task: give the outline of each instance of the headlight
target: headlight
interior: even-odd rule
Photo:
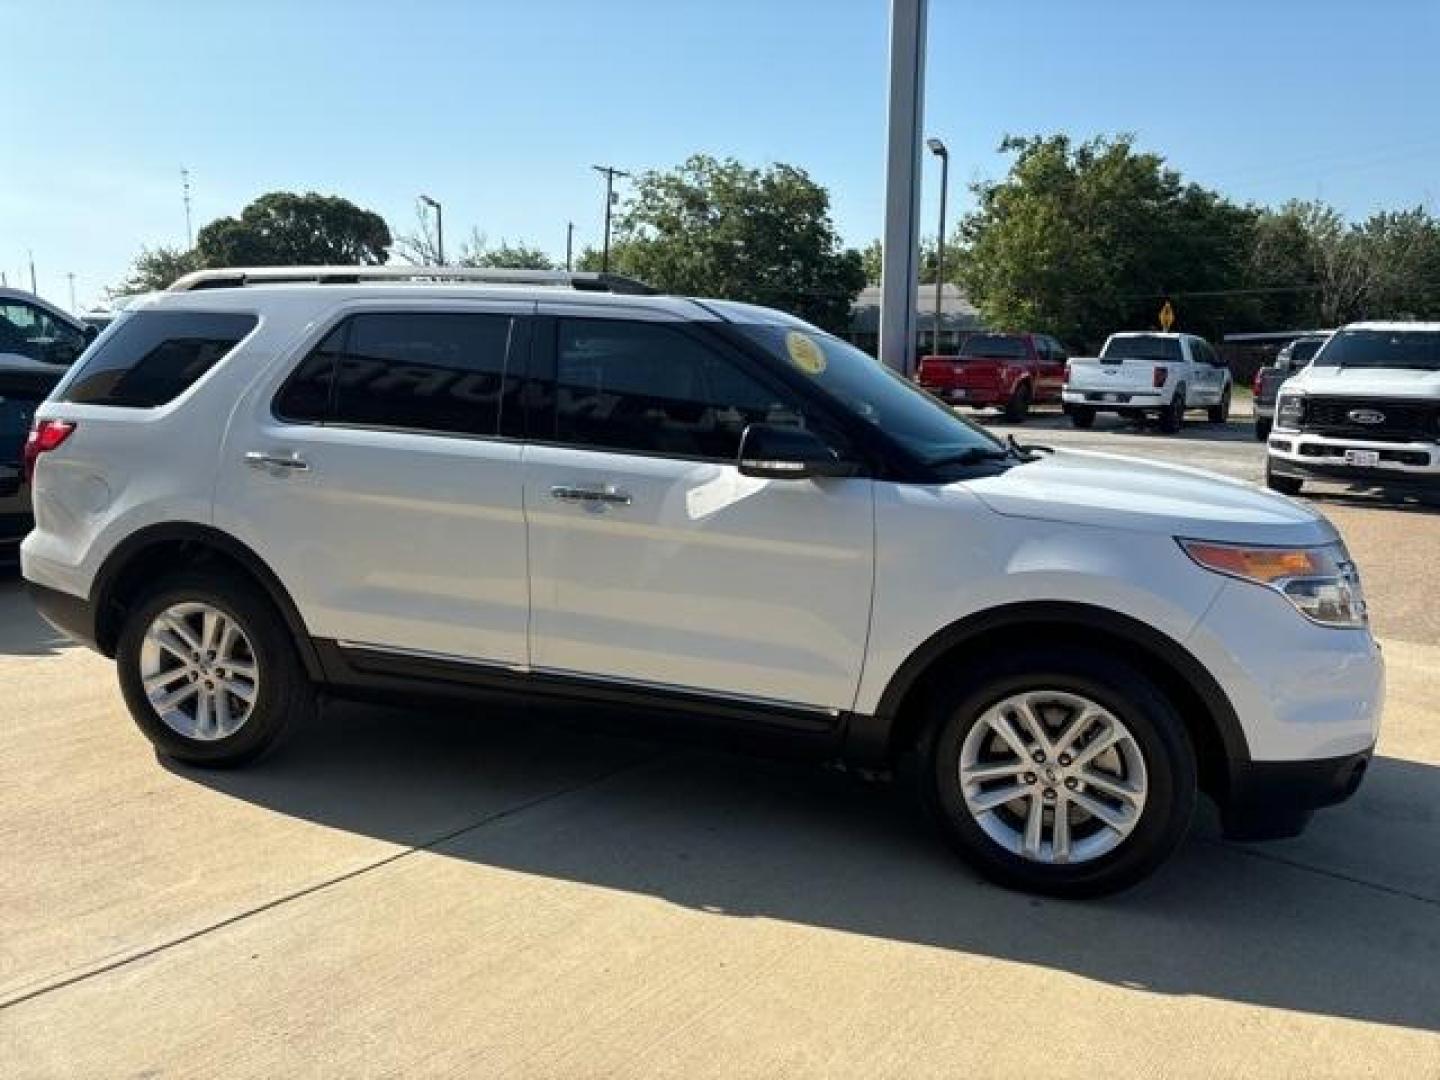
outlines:
[[[1341,544],[1300,548],[1252,547],[1182,539],[1178,542],[1193,561],[1207,569],[1272,589],[1285,597],[1306,618],[1324,626],[1354,628],[1364,626],[1367,620],[1365,600],[1356,568]]]
[[[1280,395],[1276,409],[1276,425],[1291,428],[1300,428],[1304,415],[1304,399],[1300,394],[1290,393]]]

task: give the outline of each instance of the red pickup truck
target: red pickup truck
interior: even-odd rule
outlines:
[[[991,406],[1003,408],[1007,421],[1023,421],[1033,403],[1060,402],[1068,354],[1060,343],[1047,335],[1026,333],[973,333],[962,342],[958,356],[922,356],[916,378],[920,386],[949,403],[980,407]]]

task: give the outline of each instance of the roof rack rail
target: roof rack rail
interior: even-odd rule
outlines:
[[[272,266],[224,268],[201,270],[183,276],[170,285],[168,291],[190,291],[274,284],[353,284],[402,281],[440,283],[460,282],[566,288],[584,291],[637,295],[658,295],[658,290],[641,281],[618,274],[606,273],[494,268],[399,266]]]

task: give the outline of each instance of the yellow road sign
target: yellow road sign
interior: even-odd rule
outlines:
[[[1175,320],[1175,312],[1171,303],[1167,300],[1160,309],[1158,317],[1160,325],[1163,331],[1169,332]]]

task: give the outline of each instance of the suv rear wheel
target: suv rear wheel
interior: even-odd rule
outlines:
[[[134,720],[160,753],[185,762],[214,766],[236,766],[254,760],[271,747],[290,724],[309,717],[315,708],[315,693],[305,674],[286,626],[268,601],[254,587],[232,577],[185,573],[164,580],[146,598],[132,606],[121,631],[116,657],[121,688]]]
[[[922,746],[921,795],[946,836],[962,855],[984,875],[1008,887],[1068,897],[1102,895],[1123,889],[1145,877],[1173,853],[1188,829],[1197,799],[1197,765],[1183,724],[1169,700],[1137,670],[1101,654],[1078,649],[1036,648],[975,665],[984,675],[943,686],[932,695],[930,724]]]

